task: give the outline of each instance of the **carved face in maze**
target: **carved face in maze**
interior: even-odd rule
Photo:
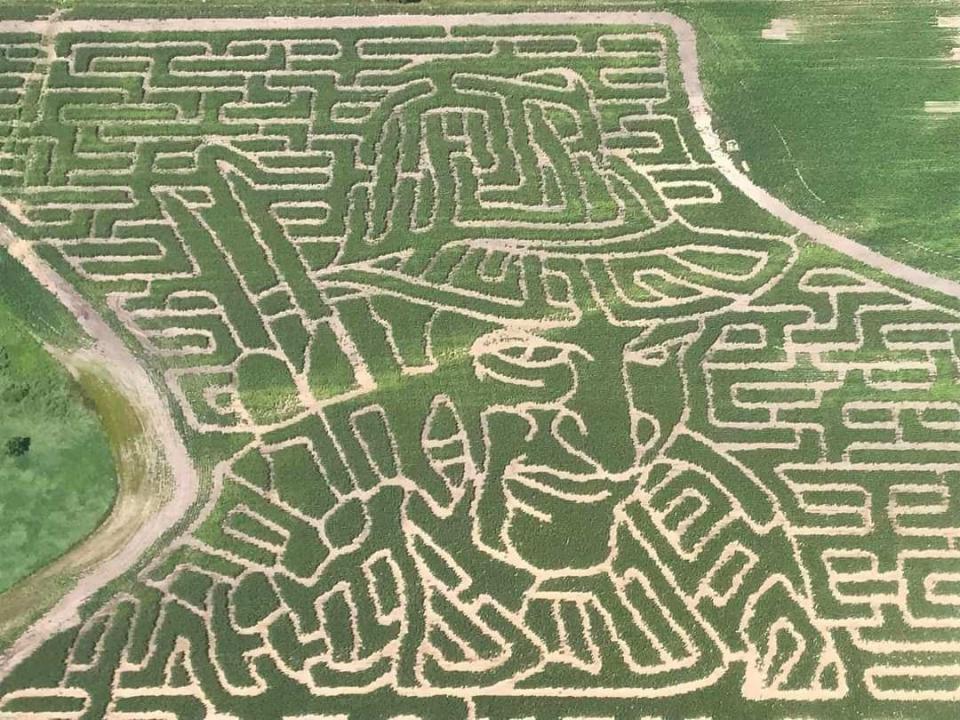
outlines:
[[[585,570],[601,566],[611,556],[614,509],[641,485],[646,463],[654,457],[681,418],[684,394],[680,363],[683,338],[652,349],[643,347],[633,330],[616,328],[596,317],[597,322],[559,334],[562,339],[498,331],[480,338],[471,349],[477,378],[483,385],[497,384],[502,403],[485,410],[487,452],[478,510],[480,536],[488,546],[504,552],[513,561],[537,571]]]
[[[476,495],[472,521],[475,536],[487,551],[544,577],[602,569],[611,558],[616,509],[641,487],[651,465],[681,422],[687,400],[683,366],[687,349],[700,336],[704,320],[745,299],[783,269],[789,245],[775,239],[737,238],[724,247],[709,244],[695,232],[666,230],[667,237],[646,237],[649,251],[604,257],[522,252],[507,254],[477,245],[467,251],[479,254],[475,268],[497,253],[502,269],[519,268],[522,302],[510,305],[495,290],[455,293],[439,284],[428,287],[448,300],[446,304],[423,298],[423,283],[393,269],[365,275],[365,298],[349,295],[332,303],[360,347],[372,350],[372,335],[386,332],[383,352],[411,365],[399,379],[373,376],[371,390],[347,403],[342,427],[351,413],[376,406],[395,436],[392,445],[410,481],[428,489],[440,459],[431,467],[410,460],[413,455],[449,452],[452,442],[469,444],[472,471],[464,471],[449,493],[424,491],[445,508],[456,504],[467,484]],[[440,431],[438,404],[456,416],[456,428]],[[422,427],[422,436],[414,445],[399,438]],[[372,312],[378,325],[358,319]],[[333,291],[350,287],[330,283]],[[723,261],[735,269],[720,271]]]

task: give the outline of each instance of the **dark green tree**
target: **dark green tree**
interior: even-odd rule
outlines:
[[[25,455],[29,452],[31,445],[31,438],[26,436],[15,436],[7,440],[6,445],[6,454],[11,457],[21,457]]]

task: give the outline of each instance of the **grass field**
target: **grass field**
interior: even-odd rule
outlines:
[[[7,112],[0,179],[3,220],[99,308],[164,384],[193,456],[217,494],[195,523],[119,592],[104,594],[84,609],[82,625],[55,636],[0,683],[0,717],[296,717],[380,718],[811,717],[953,718],[960,693],[958,466],[960,459],[960,305],[815,245],[745,197],[709,151],[690,107],[680,61],[693,50],[681,21],[597,14],[477,23],[327,21],[216,26],[193,21],[147,32],[125,26],[62,26],[54,36],[25,30],[0,36]],[[884,184],[845,182],[801,135],[818,122],[776,117],[773,144],[758,95],[793,101],[795,92],[768,81],[739,86],[729,56],[781,70],[802,61],[818,34],[805,16],[798,41],[760,41],[760,31],[787,5],[690,4],[722,136],[737,138],[753,177],[793,201],[836,182],[839,208],[868,209]],[[876,222],[944,226],[890,209]],[[921,157],[942,143],[936,133],[912,146]],[[810,93],[826,75],[796,73]]]
[[[86,404],[95,410],[97,420],[107,438],[112,457],[108,484],[99,478],[87,478],[83,491],[90,493],[97,480],[101,486],[98,500],[112,499],[111,511],[96,524],[75,522],[64,535],[73,534],[75,543],[65,552],[44,560],[44,565],[0,595],[0,648],[9,648],[28,626],[46,613],[71,592],[76,592],[78,582],[129,545],[138,530],[156,514],[169,494],[169,473],[155,438],[151,436],[141,408],[132,404],[132,398],[118,390],[116,379],[98,359],[82,352],[61,354],[59,360],[69,367]],[[70,489],[70,482],[62,482],[37,500],[44,503],[41,508],[53,507],[62,502],[63,488]],[[58,528],[57,518],[49,518],[37,511],[38,522],[34,537]],[[85,469],[89,462],[86,455],[78,453],[75,464]],[[95,460],[99,445],[91,443],[85,451]],[[21,502],[19,507],[30,507],[30,502]]]
[[[4,248],[0,247],[0,308],[9,319],[5,324],[10,326],[10,332],[24,338],[25,347],[24,352],[30,352],[29,347],[38,341],[66,349],[78,347],[85,342],[84,334],[74,318],[20,264],[10,257]],[[20,340],[12,338],[8,341],[16,350],[21,345]],[[14,326],[18,324],[29,331],[29,337]]]
[[[953,144],[960,127],[960,113],[926,113],[926,104],[960,99],[960,65],[948,59],[960,43],[960,29],[937,27],[937,18],[956,16],[956,4],[940,2],[811,2],[799,3],[695,3],[682,12],[701,32],[700,48],[708,97],[723,132],[740,143],[739,157],[749,162],[754,179],[793,207],[890,256],[942,276],[960,278],[960,257],[955,240],[960,236],[960,169],[953,160]],[[763,40],[759,32],[777,17],[796,18],[798,32],[787,41]]]
[[[113,462],[107,440],[96,413],[86,402],[78,385],[6,308],[0,305],[0,543],[5,550],[0,558],[0,593],[52,560],[90,533],[110,509],[116,492]],[[30,447],[21,457],[10,454],[5,445],[16,437],[30,438]]]

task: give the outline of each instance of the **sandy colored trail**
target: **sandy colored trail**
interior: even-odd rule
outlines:
[[[147,479],[149,485],[160,493],[145,502],[142,496],[120,494],[113,510],[104,523],[87,539],[38,574],[42,577],[53,569],[69,576],[70,570],[83,572],[73,588],[45,615],[22,634],[0,658],[0,677],[4,676],[17,664],[53,635],[80,622],[79,608],[94,592],[132,567],[138,559],[186,514],[198,496],[199,484],[195,469],[175,425],[168,406],[146,372],[120,338],[80,294],[36,254],[28,243],[16,240],[7,228],[0,226],[0,243],[31,272],[33,276],[67,308],[94,341],[93,347],[69,355],[68,364],[94,372],[125,398],[135,410],[143,428],[143,436],[150,439],[162,453],[162,457],[146,461],[146,471],[161,474]],[[60,566],[62,561],[70,561],[70,568]]]
[[[69,352],[48,347],[49,351],[72,373],[96,408],[109,437],[118,483],[117,496],[108,514],[89,535],[48,564],[0,594],[0,640],[12,640],[46,610],[53,606],[68,584],[110,557],[133,538],[139,528],[160,510],[171,494],[172,486],[171,475],[161,447],[151,433],[142,411],[128,402],[129,389],[119,387],[97,353],[84,349]]]
[[[960,283],[903,264],[839,234],[798,213],[751,181],[724,151],[714,127],[699,75],[695,31],[687,21],[665,12],[530,12],[510,14],[396,15],[291,18],[128,20],[58,20],[54,32],[173,32],[299,30],[331,28],[437,26],[588,25],[660,25],[670,27],[677,37],[681,71],[691,114],[713,160],[729,181],[759,206],[811,238],[862,263],[916,285],[956,297],[960,296]],[[142,411],[148,428],[161,442],[173,480],[171,499],[141,525],[129,543],[92,571],[40,621],[30,628],[0,660],[0,678],[55,632],[78,622],[77,608],[93,592],[131,567],[138,558],[186,513],[198,496],[198,478],[167,406],[142,366],[121,340],[77,291],[36,255],[28,243],[18,241],[0,225],[0,240],[48,290],[55,294],[96,342],[90,359],[108,371],[112,380]],[[51,34],[51,21],[0,21],[0,32]]]

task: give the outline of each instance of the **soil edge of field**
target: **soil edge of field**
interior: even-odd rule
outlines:
[[[0,680],[49,638],[79,622],[81,605],[98,590],[134,566],[146,552],[185,516],[198,498],[200,487],[198,476],[166,402],[145,369],[120,338],[89,303],[49,265],[36,254],[31,243],[17,239],[9,229],[0,224],[0,245],[68,309],[92,341],[92,346],[69,352],[54,352],[73,375],[89,385],[88,389],[112,407],[102,419],[120,424],[114,429],[123,441],[114,448],[121,488],[110,514],[92,534],[54,562],[19,583],[2,596],[6,606],[13,592],[26,592],[19,601],[43,608],[34,594],[56,588],[59,594],[72,576],[77,579],[70,589],[0,653]],[[4,612],[0,616],[0,637],[16,631]],[[118,427],[134,421],[137,427]],[[123,472],[134,474],[123,479]]]
[[[170,494],[171,480],[162,450],[147,432],[145,419],[128,397],[114,386],[108,370],[100,365],[83,350],[67,351],[47,345],[46,350],[63,365],[79,385],[85,401],[92,405],[105,431],[113,457],[117,481],[117,494],[109,510],[92,531],[62,554],[0,594],[0,648],[9,647],[26,628],[54,606],[59,598],[66,594],[81,576],[117,552],[152,513],[156,512]]]

